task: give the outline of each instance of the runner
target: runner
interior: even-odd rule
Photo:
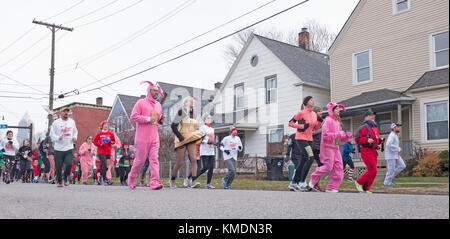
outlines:
[[[316,161],[318,167],[322,166],[323,165],[320,160],[320,147],[321,143],[322,129],[320,129],[318,130],[313,132],[313,139],[312,148],[314,156],[314,160]],[[318,118],[317,118],[319,122],[323,122],[322,113],[322,108],[317,106],[314,106],[312,110],[317,114]]]
[[[205,123],[200,129],[205,136],[200,146],[200,156],[202,163],[202,167],[200,171],[197,175],[197,178],[208,170],[207,176],[207,180],[205,188],[210,189],[216,189],[211,183],[214,168],[215,160],[215,151],[214,146],[216,145],[215,138],[214,130],[211,126],[212,120],[212,116],[208,114],[205,118]]]
[[[129,145],[126,141],[123,145],[123,147],[118,150],[117,156],[119,168],[119,173],[118,175],[120,179],[121,185],[121,186],[125,186],[129,185],[127,183],[128,175],[131,169],[132,162],[130,162],[134,159],[132,154],[129,148]]]
[[[289,122],[289,126],[297,129],[295,140],[296,146],[301,150],[302,154],[298,166],[295,171],[292,183],[287,187],[294,191],[310,191],[311,189],[306,182],[306,177],[312,164],[314,160],[314,155],[312,149],[312,131],[318,131],[322,123],[318,120],[319,118],[315,112],[311,110],[314,106],[314,100],[310,95],[304,98],[302,106],[302,110],[295,115]]]
[[[49,158],[50,142],[44,140],[40,145],[39,147],[39,151],[41,156],[42,161],[41,166],[41,172],[43,176],[44,180],[42,181],[45,183],[49,183],[50,175],[50,163]]]
[[[79,152],[81,157],[80,162],[81,160],[81,166],[82,182],[84,185],[88,185],[87,180],[89,175],[90,169],[93,164],[93,160],[95,160],[95,153],[96,151],[95,146],[92,141],[93,141],[93,137],[91,136],[87,136],[85,141],[80,147]]]
[[[164,95],[160,87],[148,81],[145,81],[140,84],[148,83],[149,87],[147,89],[147,95],[145,99],[141,99],[136,103],[130,116],[130,119],[136,123],[135,146],[135,154],[136,156],[132,167],[128,177],[128,186],[132,189],[136,188],[135,178],[137,177],[139,172],[147,157],[148,156],[151,175],[150,189],[155,190],[162,189],[163,185],[160,180],[159,173],[159,165],[158,156],[160,144],[159,139],[158,126],[165,122],[165,118],[162,114],[162,109],[161,105],[157,100],[159,95],[164,99]]]
[[[356,189],[360,192],[371,194],[370,189],[371,185],[372,185],[377,174],[377,150],[382,143],[383,143],[384,139],[379,137],[379,132],[377,128],[375,121],[376,113],[369,110],[364,115],[364,120],[362,124],[355,135],[356,139],[356,143],[360,146],[361,157],[366,166],[367,170],[363,175],[358,178],[355,182]]]
[[[355,153],[355,149],[354,149],[352,144],[353,140],[353,138],[351,138],[344,144],[343,149],[342,157],[343,161],[343,170],[345,170],[346,165],[349,165],[350,169],[349,168],[348,174],[347,181],[353,182],[353,178],[354,168],[355,170],[354,164],[350,155]]]
[[[6,138],[3,139],[0,143],[0,150],[4,151],[3,152],[3,155],[5,167],[3,178],[5,183],[9,184],[10,183],[14,181],[14,173],[16,165],[16,152],[17,152],[19,148],[19,144],[15,138],[14,140],[13,133],[11,130],[7,131]]]
[[[24,183],[28,183],[30,179],[30,176],[32,172],[31,170],[32,150],[27,139],[24,139],[22,147],[19,148],[19,156],[21,168],[20,173],[20,177],[22,178],[22,182]]]
[[[77,151],[75,151],[74,154],[74,158],[72,164],[71,175],[72,175],[71,179],[71,183],[74,184],[75,184],[77,180],[79,185],[82,171],[81,173],[81,166],[80,159],[79,155]]]
[[[78,131],[74,120],[69,118],[70,109],[66,107],[61,109],[61,118],[54,121],[51,127],[50,132],[50,136],[54,143],[55,142],[54,148],[55,158],[55,165],[56,175],[57,187],[63,187],[62,181],[64,178],[64,185],[69,187],[69,182],[68,178],[70,174],[72,165],[73,155],[73,149],[77,139]],[[64,166],[64,175],[62,175],[62,170]]]
[[[33,170],[33,183],[38,183],[39,179],[38,180],[39,173],[41,169],[42,161],[42,157],[39,150],[41,143],[40,137],[36,143],[36,147],[33,150],[33,158],[32,162]]]
[[[107,179],[108,164],[108,160],[110,160],[111,159],[112,147],[115,143],[115,137],[113,133],[109,130],[108,124],[105,120],[101,124],[101,131],[97,133],[93,140],[94,145],[97,146],[97,156],[98,156],[101,163],[101,177],[105,186],[109,185],[113,184],[112,183],[111,179]]]
[[[238,151],[241,152],[243,148],[243,146],[239,136],[237,136],[238,130],[234,127],[230,127],[230,135],[224,137],[220,145],[220,149],[225,153],[223,154],[225,165],[227,166],[228,172],[222,180],[223,187],[227,190],[229,189],[234,179],[236,172],[237,159],[238,155]]]
[[[175,181],[178,171],[183,164],[183,161],[187,150],[191,164],[192,180],[191,188],[195,188],[200,186],[200,183],[195,181],[197,178],[197,162],[196,155],[198,155],[197,149],[197,145],[201,143],[204,136],[202,131],[200,131],[198,125],[198,121],[194,118],[194,114],[193,110],[194,106],[194,98],[188,95],[182,102],[182,109],[178,111],[176,116],[171,125],[172,130],[175,135],[175,147],[176,157],[177,161],[173,168],[170,183],[170,188],[176,188],[176,184]]]
[[[111,145],[111,157],[108,161],[107,159],[107,167],[108,169],[106,175],[108,182],[112,184],[112,174],[111,172],[115,165],[116,161],[116,153],[119,148],[120,150],[121,145],[121,142],[119,137],[115,134],[114,129],[113,127],[109,128],[109,131],[114,135],[115,143]],[[118,174],[116,174],[116,177],[118,177]]]
[[[385,158],[387,162],[387,171],[383,186],[389,188],[391,187],[391,184],[395,184],[394,179],[406,166],[400,154],[402,150],[399,146],[400,142],[399,141],[398,135],[400,131],[401,124],[396,123],[392,123],[391,128],[392,132],[389,135],[386,144]]]
[[[48,158],[50,166],[49,173],[49,183],[51,184],[55,184],[55,174],[56,176],[55,168],[54,153],[54,149],[52,141],[50,137],[50,133],[48,132],[47,131],[46,137],[42,142],[42,144],[47,145],[48,143]]]
[[[345,111],[345,107],[332,102],[327,104],[328,112],[328,117],[325,118],[322,128],[322,136],[320,149],[321,153],[320,160],[323,164],[321,167],[317,167],[310,177],[309,187],[316,191],[324,191],[319,186],[319,181],[321,177],[329,173],[330,175],[330,180],[326,188],[326,192],[337,193],[343,178],[343,166],[342,157],[339,148],[339,143],[342,141],[346,141],[353,136],[351,132],[345,132],[342,130],[343,124],[340,117],[340,111],[341,109]]]

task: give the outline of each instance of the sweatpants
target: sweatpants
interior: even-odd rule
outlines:
[[[296,147],[300,149],[301,149],[302,155],[302,157],[298,160],[300,160],[298,166],[297,166],[294,174],[293,181],[294,183],[305,182],[307,175],[308,174],[312,164],[314,161],[314,156],[312,152],[312,141],[300,140],[295,140]],[[312,155],[308,155],[307,148],[309,148]]]
[[[211,182],[212,177],[213,173],[215,160],[215,156],[213,155],[203,155],[205,156],[201,156],[202,166],[200,170],[197,174],[197,178],[198,177],[207,171],[208,171],[207,176],[207,184],[210,184]]]
[[[366,166],[367,170],[366,172],[357,179],[357,183],[363,186],[364,191],[370,191],[370,188],[374,181],[376,177],[378,171],[377,168],[377,151],[374,149],[370,149],[365,147],[361,147],[361,157]]]
[[[107,164],[107,160],[109,160],[111,156],[112,155],[98,154],[98,158],[100,159],[101,165],[101,171],[100,169],[101,176],[105,183],[106,179],[107,181],[107,176],[106,174],[108,169]]]
[[[400,157],[396,159],[386,159],[387,165],[387,171],[386,176],[384,181],[384,185],[389,185],[393,182],[392,181],[406,166],[402,158]]]
[[[119,166],[119,175],[121,184],[123,182],[127,183],[126,182],[128,178],[128,175],[131,169],[131,166],[127,167]]]
[[[230,187],[234,179],[236,173],[236,169],[237,161],[233,159],[227,159],[229,160],[225,160],[225,164],[228,169],[228,171],[224,178],[226,183],[228,187]]]
[[[68,178],[71,172],[73,157],[73,149],[65,151],[59,151],[55,150],[55,161],[56,179],[58,184],[62,183],[62,181],[63,177],[65,182],[68,182]],[[64,175],[62,175],[62,171],[64,165]]]

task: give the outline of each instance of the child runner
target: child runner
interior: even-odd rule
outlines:
[[[355,149],[354,149],[352,144],[353,140],[353,138],[351,138],[344,144],[343,149],[342,157],[343,161],[343,169],[345,170],[346,165],[349,165],[350,169],[349,168],[348,174],[347,181],[353,182],[353,180],[354,164],[352,160],[352,158],[350,154],[355,153]]]
[[[127,181],[129,172],[130,172],[131,168],[131,161],[134,159],[132,154],[129,148],[129,145],[126,141],[123,145],[123,147],[118,150],[117,156],[119,168],[119,174],[118,174],[122,186],[126,186],[128,185]]]
[[[313,142],[312,132],[319,130],[322,123],[318,120],[319,118],[315,112],[311,110],[314,106],[314,100],[312,96],[308,96],[304,98],[302,106],[302,110],[295,115],[289,122],[289,126],[297,129],[295,140],[296,140],[296,145],[302,152],[302,156],[294,174],[293,181],[288,187],[290,189],[294,191],[310,191],[311,189],[306,182],[306,177],[314,160],[314,155],[312,149],[312,140]]]
[[[50,146],[50,142],[46,141],[44,143],[44,141],[40,144],[39,149],[39,150],[42,160],[41,169],[41,173],[43,174],[44,181],[43,179],[44,184],[49,182],[50,174],[49,176],[50,170],[49,152]]]
[[[107,167],[108,169],[106,175],[108,182],[111,182],[112,184],[112,174],[111,172],[114,167],[116,160],[116,156],[117,148],[118,150],[121,146],[121,142],[120,139],[114,132],[114,128],[109,128],[109,131],[113,134],[115,139],[115,143],[111,145],[111,157],[108,161],[107,159]],[[117,173],[116,178],[118,175]]]
[[[33,183],[38,183],[38,178],[39,172],[41,168],[42,162],[41,153],[40,155],[39,148],[41,143],[39,137],[37,144],[36,142],[36,147],[37,148],[33,149],[33,159],[32,163],[34,170],[34,174]]]
[[[113,181],[108,181],[107,178],[107,161],[111,159],[111,152],[112,152],[111,148],[114,143],[115,145],[115,138],[113,133],[109,131],[108,125],[109,124],[105,121],[101,123],[101,128],[102,130],[95,135],[93,142],[96,147],[97,145],[98,154],[97,154],[100,160],[101,164],[101,175],[103,182],[104,186],[111,185]]]
[[[324,164],[320,167],[317,167],[310,177],[309,187],[316,191],[322,191],[319,186],[319,181],[321,177],[329,173],[330,173],[330,181],[326,188],[326,192],[337,193],[343,178],[343,165],[341,154],[339,150],[339,143],[342,141],[346,141],[353,136],[351,132],[344,132],[342,129],[343,124],[340,117],[340,113],[341,107],[344,111],[346,108],[342,105],[338,105],[335,103],[331,102],[327,104],[329,114],[324,121],[322,128],[321,155],[320,161]]]
[[[95,165],[96,164],[92,161],[95,160],[95,146],[92,141],[93,141],[93,137],[92,136],[88,136],[85,141],[80,147],[79,151],[81,158],[80,160],[81,164],[82,183],[87,186],[87,180],[89,175],[90,169],[93,164]]]
[[[28,182],[31,174],[31,169],[30,171],[31,166],[31,162],[32,150],[27,139],[26,138],[23,142],[23,146],[19,148],[19,156],[21,168],[20,174],[23,183]]]
[[[231,127],[229,136],[227,136],[221,141],[220,148],[224,153],[223,155],[225,163],[228,169],[226,176],[222,180],[222,182],[224,189],[229,189],[234,179],[236,172],[236,168],[238,153],[242,151],[242,143],[239,136],[237,136],[238,131],[235,127]]]
[[[313,139],[312,148],[313,150],[314,158],[318,166],[319,167],[323,165],[320,160],[320,149],[321,141],[322,129],[320,129],[318,130],[313,132]],[[322,113],[322,108],[318,106],[314,106],[312,110],[317,114],[318,118],[317,118],[319,122],[323,122]]]
[[[72,172],[71,170],[72,175],[72,179],[71,183],[74,184],[75,184],[77,180],[79,185],[80,184],[81,170],[81,166],[80,159],[79,155],[77,151],[75,151],[74,154],[74,158],[72,164]]]

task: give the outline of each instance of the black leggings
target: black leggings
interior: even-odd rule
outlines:
[[[197,172],[197,177],[198,177],[207,171],[208,171],[207,176],[207,184],[210,184],[212,178],[214,167],[215,160],[215,156],[213,155],[210,155],[206,156],[201,156],[202,166],[202,167],[198,173]]]
[[[314,160],[314,156],[310,157],[308,155],[306,148],[308,145],[312,152],[312,141],[300,140],[295,140],[295,147],[296,147],[301,150],[302,154],[302,157],[301,157],[298,165],[295,171],[295,174],[293,180],[294,183],[305,182],[307,174],[308,174],[311,166]]]
[[[119,175],[121,184],[123,182],[127,182],[128,175],[131,169],[131,166],[127,167],[119,166],[119,173],[120,171]]]
[[[106,178],[106,174],[108,169],[107,166],[107,160],[111,158],[111,155],[99,154],[98,155],[99,160],[100,158],[101,166],[101,175],[105,183],[107,179]]]
[[[356,168],[354,166],[354,164],[352,160],[347,160],[349,161],[343,161],[343,169],[345,169],[346,165],[349,165],[351,169],[352,169]]]
[[[320,161],[320,150],[313,150],[314,156],[314,158],[318,166],[319,167],[323,165]]]

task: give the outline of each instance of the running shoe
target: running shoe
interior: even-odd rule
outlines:
[[[391,182],[392,185],[397,185],[396,181],[393,179]]]
[[[392,188],[392,186],[384,184],[382,184],[383,187],[388,188]]]
[[[176,185],[176,181],[174,180],[170,180],[170,188],[173,189],[177,188]]]
[[[112,183],[114,182],[110,179],[111,180],[107,180],[107,184],[110,185],[114,184]]]
[[[88,185],[88,183],[87,182],[83,182],[83,185]]]
[[[370,194],[372,194],[372,192],[368,191],[363,191],[363,193]]]
[[[300,191],[300,189],[298,185],[299,184],[296,184],[292,182],[291,182],[288,187],[290,190],[290,191],[294,191],[296,192]]]
[[[196,188],[200,187],[200,183],[198,182],[193,182],[190,187],[192,188]]]
[[[222,184],[225,190],[226,187],[227,189],[228,187],[225,181],[225,178],[222,178]]]
[[[38,183],[38,180],[36,176],[34,179],[33,177],[33,183]]]
[[[190,186],[189,180],[188,179],[184,179],[184,180],[183,186],[186,188]]]
[[[64,186],[69,186],[70,182],[69,184],[69,181],[65,181],[64,184]]]
[[[325,191],[320,188],[318,183],[317,182],[314,186],[310,180],[309,184],[309,188],[313,188],[311,189],[317,192],[323,192]]]
[[[62,186],[63,188],[63,184],[61,183],[57,183],[57,187],[61,188]]]
[[[207,184],[205,188],[208,189],[215,189],[215,187],[211,184]]]
[[[359,191],[361,193],[365,192],[364,191],[362,187],[362,185],[360,185],[356,180],[354,181],[357,191]]]
[[[331,193],[337,193],[340,191],[333,189],[331,190],[327,190],[324,192]]]
[[[230,188],[229,187],[225,187],[222,189],[226,190],[230,190]]]

